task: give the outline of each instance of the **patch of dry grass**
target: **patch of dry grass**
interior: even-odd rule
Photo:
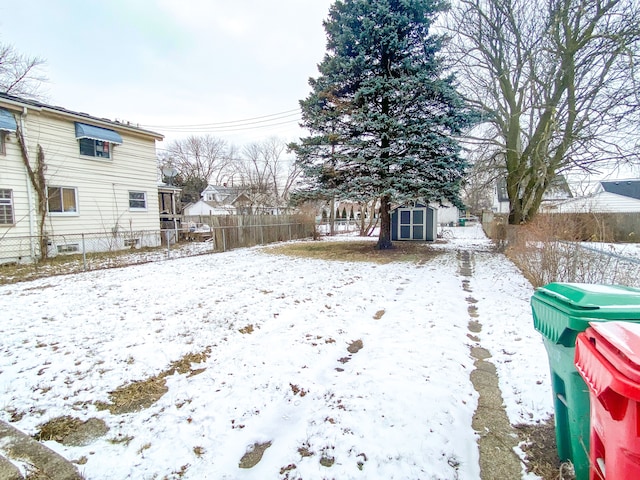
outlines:
[[[537,475],[545,480],[574,480],[575,477],[570,466],[566,464],[561,464],[557,454],[554,421],[553,416],[545,422],[534,425],[516,425],[515,427],[523,444],[522,449],[526,456],[526,462],[528,471]]]
[[[248,469],[252,468],[259,463],[262,458],[265,451],[272,445],[271,441],[261,443],[255,443],[243,456],[240,460],[238,467],[244,469]]]
[[[99,410],[108,410],[113,414],[124,414],[148,408],[160,399],[168,390],[165,378],[176,373],[191,376],[201,373],[206,369],[193,369],[192,364],[197,364],[205,362],[211,354],[211,348],[207,347],[203,352],[189,353],[178,360],[171,363],[169,367],[158,375],[122,386],[110,392],[110,403],[100,402],[94,403]]]
[[[254,328],[253,324],[248,324],[248,325],[240,329],[239,330],[240,333],[245,334],[250,334],[254,332]]]
[[[107,409],[113,414],[121,414],[133,412],[148,408],[161,398],[169,390],[166,386],[166,378],[159,376],[155,376],[148,379],[138,381],[119,387],[115,390],[109,392],[111,403],[107,404],[100,402],[95,403],[98,409]]]
[[[50,276],[72,274],[84,271],[84,262],[82,254],[66,254],[48,258],[39,262],[25,263],[9,263],[0,265],[0,285],[21,282]],[[121,267],[135,263],[147,263],[141,254],[139,261],[132,261],[125,256],[132,254],[130,250],[120,250],[108,252],[93,252],[87,255],[87,270]],[[163,247],[145,247],[135,250],[138,254],[150,253],[162,250]]]
[[[69,416],[63,416],[54,418],[40,425],[39,430],[35,438],[40,441],[47,441],[52,440],[60,442],[63,439],[78,429],[83,423],[80,419]]]
[[[334,261],[367,262],[381,264],[396,262],[421,263],[432,259],[441,254],[442,251],[433,249],[429,244],[418,242],[394,242],[394,248],[387,250],[376,250],[374,241],[335,241],[313,242],[302,242],[290,243],[268,248],[264,251],[277,255],[284,255],[303,258],[311,258]]]
[[[204,369],[199,369],[195,370],[192,368],[192,364],[199,364],[204,362],[211,356],[211,347],[207,347],[203,352],[189,353],[184,356],[179,360],[172,362],[169,368],[162,375],[165,377],[176,373],[183,374],[188,374],[192,376],[197,373],[201,373]]]

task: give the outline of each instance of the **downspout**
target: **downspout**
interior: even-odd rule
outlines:
[[[35,228],[36,221],[35,216],[36,207],[34,203],[33,189],[26,164],[24,167],[27,190],[28,207],[29,215],[29,238],[30,252],[32,260],[36,260],[37,258],[36,246],[37,242]],[[26,148],[28,149],[29,142],[27,140],[28,136],[27,133],[25,120],[28,113],[27,107],[23,107],[23,111],[20,115],[20,127]]]

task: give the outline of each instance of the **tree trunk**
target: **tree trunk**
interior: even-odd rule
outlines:
[[[391,228],[390,205],[390,199],[388,195],[383,195],[380,200],[380,229],[379,238],[376,247],[379,250],[391,249],[393,246],[391,239]]]
[[[330,227],[330,236],[334,237],[335,233],[335,196],[332,195],[330,203],[330,215],[329,219]]]
[[[41,258],[43,260],[48,259],[48,239],[45,233],[45,224],[47,212],[46,180],[44,175],[45,169],[45,158],[43,150],[40,144],[37,145],[37,156],[35,177],[39,186],[36,189],[38,196],[38,211],[39,217],[38,222],[39,242]]]
[[[17,140],[21,150],[22,159],[30,181],[36,193],[37,197],[36,201],[38,217],[37,232],[39,239],[40,259],[45,260],[48,256],[48,240],[45,234],[44,229],[47,213],[47,195],[45,173],[46,168],[44,152],[40,144],[37,145],[36,168],[34,170],[31,164],[27,144],[22,130],[19,126],[16,131]],[[18,123],[17,117],[15,122]]]

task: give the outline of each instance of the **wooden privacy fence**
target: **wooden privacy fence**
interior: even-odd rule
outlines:
[[[180,235],[180,239],[211,242],[213,251],[225,251],[231,249],[313,237],[315,232],[315,220],[311,217],[296,215],[280,215],[276,216],[264,215],[242,216],[230,215],[211,216],[185,216],[183,220]]]

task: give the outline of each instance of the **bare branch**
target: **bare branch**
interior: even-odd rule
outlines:
[[[459,0],[447,24],[453,41],[449,44],[466,97],[485,114],[486,122],[471,141],[476,147],[480,144],[486,147],[481,153],[492,158],[501,158],[507,180],[512,224],[527,221],[535,215],[545,191],[558,173],[574,170],[592,171],[615,160],[619,162],[640,161],[637,143],[629,141],[640,120],[637,65],[640,54],[640,4],[631,0]]]
[[[38,57],[31,57],[18,53],[12,45],[0,44],[0,91],[6,93],[26,98],[42,100],[44,96],[41,91],[42,85],[47,79],[42,72],[42,68],[45,64],[45,60]]]

